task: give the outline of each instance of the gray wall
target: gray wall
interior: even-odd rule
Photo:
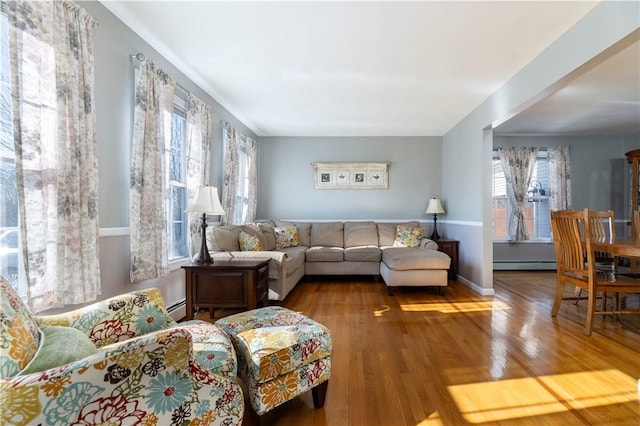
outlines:
[[[463,281],[482,294],[493,295],[493,247],[491,231],[491,155],[493,144],[492,126],[525,109],[546,95],[560,88],[573,76],[585,71],[599,60],[612,55],[615,50],[610,48],[618,44],[629,45],[638,39],[640,24],[640,4],[636,2],[602,2],[573,27],[557,40],[445,135],[443,139],[443,174],[444,196],[448,201],[447,229],[450,236],[460,240],[460,276]]]
[[[424,214],[429,198],[442,196],[442,137],[261,137],[258,146],[259,151],[258,172],[259,177],[257,219],[334,219],[405,220],[432,220],[432,215]],[[313,186],[313,175],[312,162],[390,162],[389,177],[389,188],[384,190],[315,190]]]
[[[572,72],[638,28],[639,5],[635,2],[603,2],[587,16],[442,138],[438,137],[411,138],[259,138],[259,172],[258,217],[284,217],[304,219],[399,219],[412,218],[431,221],[424,212],[429,198],[437,194],[445,201],[444,235],[460,240],[461,279],[485,295],[492,292],[491,190],[491,152],[493,140],[489,125],[514,113],[551,88]],[[142,52],[184,87],[214,106],[214,136],[212,152],[212,184],[220,186],[222,153],[220,120],[230,121],[243,132],[255,138],[249,130],[98,2],[79,2],[83,7],[99,21],[94,40],[96,64],[96,99],[100,177],[101,255],[103,298],[142,287],[159,286],[170,304],[184,297],[184,277],[181,270],[176,270],[167,278],[134,285],[129,283],[128,220],[128,192],[133,89],[133,71],[128,55]],[[389,190],[335,191],[313,191],[310,163],[323,161],[391,161]],[[638,142],[631,138],[625,141],[625,147]]]
[[[180,268],[176,269],[166,278],[135,284],[129,283],[129,202],[130,152],[133,112],[133,98],[134,70],[128,55],[141,52],[166,72],[187,90],[215,108],[212,148],[212,174],[211,184],[219,186],[222,172],[222,152],[220,120],[229,121],[243,132],[256,139],[256,136],[215,101],[98,2],[83,2],[78,3],[99,21],[94,33],[95,75],[99,180],[99,206],[101,237],[99,242],[102,292],[101,299],[136,289],[157,286],[162,290],[169,306],[185,297],[184,274]]]
[[[588,208],[598,210],[615,209],[619,219],[628,219],[628,212],[622,210],[624,193],[621,188],[613,188],[613,178],[618,173],[620,165],[626,163],[625,152],[629,151],[625,146],[626,137],[618,136],[589,136],[528,137],[514,136],[494,136],[493,148],[512,146],[533,146],[537,147],[570,146],[570,150],[572,189],[572,208],[577,209]]]
[[[640,148],[639,135],[587,137],[579,136],[543,137],[501,136],[494,135],[493,147],[522,146],[548,147],[557,146],[570,146],[572,197],[572,208],[577,209],[588,208],[601,211],[611,209],[615,212],[617,224],[616,231],[618,235],[624,235],[628,228],[625,223],[629,218],[627,190],[625,191],[625,178],[628,174],[625,153],[632,149]],[[553,268],[553,263],[549,263],[536,266],[536,262],[555,262],[553,243],[531,242],[524,243],[494,242],[493,247],[493,264],[504,261],[530,263],[523,268]]]

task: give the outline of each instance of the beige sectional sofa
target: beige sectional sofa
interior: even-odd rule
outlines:
[[[382,276],[392,295],[395,286],[433,286],[446,287],[450,257],[437,250],[437,243],[427,238],[420,239],[418,248],[399,247],[396,238],[399,225],[411,230],[419,229],[419,223],[415,221],[400,224],[369,221],[339,222],[293,222],[276,220],[251,224],[208,227],[207,242],[213,259],[227,258],[270,258],[270,283],[269,300],[282,301],[304,275],[367,275]],[[297,241],[293,241],[292,246],[277,240],[280,231],[286,227],[290,230],[293,225],[297,234]],[[259,251],[241,250],[241,232],[259,241]]]

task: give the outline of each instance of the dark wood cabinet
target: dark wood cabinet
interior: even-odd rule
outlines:
[[[268,305],[269,275],[268,260],[237,260],[223,261],[217,260],[212,264],[182,266],[186,274],[186,320],[193,319],[194,309],[198,307],[205,307],[209,309],[210,317],[213,318],[215,308],[232,308],[249,310]]]
[[[458,257],[459,241],[455,240],[445,239],[440,239],[437,241],[438,247],[438,251],[445,253],[451,258],[451,264],[448,272],[449,278],[454,279],[457,277],[458,271]]]
[[[629,218],[633,218],[633,210],[640,210],[640,149],[633,150],[626,153],[627,160],[630,165],[629,170],[629,211],[628,209]]]

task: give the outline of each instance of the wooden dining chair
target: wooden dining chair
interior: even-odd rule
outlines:
[[[568,210],[551,212],[551,223],[557,266],[557,284],[554,302],[551,313],[552,318],[557,316],[562,300],[576,300],[576,297],[565,297],[565,284],[571,284],[587,291],[587,312],[584,332],[587,336],[591,335],[593,327],[593,319],[595,315],[640,314],[640,310],[620,310],[616,303],[612,310],[607,309],[606,303],[603,303],[601,309],[597,309],[596,299],[599,292],[623,293],[640,293],[640,280],[630,275],[619,273],[616,268],[608,269],[598,269],[596,265],[596,253],[592,245],[591,223],[592,213],[586,209],[582,211],[574,211]]]
[[[613,210],[603,211],[597,211],[589,210],[589,217],[590,231],[592,239],[602,241],[606,241],[610,242],[614,240],[616,236],[615,231],[615,222]],[[596,251],[596,263],[598,267],[615,267],[616,263],[616,257],[609,253]]]

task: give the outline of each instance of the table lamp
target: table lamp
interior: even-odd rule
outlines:
[[[430,199],[427,209],[425,213],[429,214],[433,214],[434,225],[433,226],[433,231],[430,237],[431,240],[437,241],[441,238],[438,234],[436,225],[437,219],[437,214],[444,214],[445,212],[440,199],[434,197],[434,198]]]
[[[185,212],[202,213],[201,234],[201,245],[200,252],[194,257],[193,262],[197,264],[208,264],[212,263],[212,259],[207,247],[206,240],[206,231],[207,225],[206,220],[208,214],[215,215],[225,215],[224,211],[219,200],[217,188],[212,186],[197,186],[194,199]]]

